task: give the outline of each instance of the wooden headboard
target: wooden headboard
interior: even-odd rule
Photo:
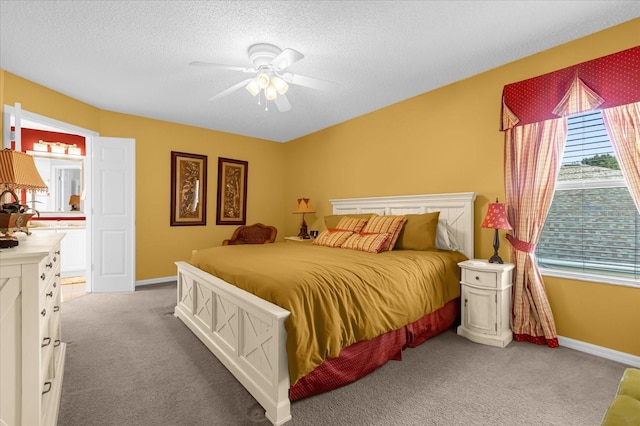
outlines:
[[[333,207],[333,214],[375,213],[379,215],[390,215],[419,214],[440,211],[440,218],[445,218],[455,231],[456,239],[461,247],[460,251],[470,259],[474,259],[474,202],[477,194],[473,192],[465,192],[463,193],[431,194],[417,195],[338,199],[329,200]]]

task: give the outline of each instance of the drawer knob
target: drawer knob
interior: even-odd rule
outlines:
[[[54,312],[58,312],[60,309],[60,307],[56,305],[57,306],[54,306],[53,310]]]
[[[480,280],[480,277],[479,276],[475,276],[475,277],[476,280]]]
[[[42,342],[41,347],[45,347],[49,345],[51,342],[51,338],[49,337],[45,337]]]
[[[42,279],[40,280],[45,280],[46,276],[43,272],[40,277]]]
[[[43,309],[41,312],[41,316],[44,316],[42,317],[46,316],[46,309]]]
[[[45,296],[49,297],[53,297],[53,291],[51,291],[45,294],[47,295]]]
[[[57,257],[55,256],[54,255],[53,262],[56,262],[57,261]]]
[[[61,272],[60,274],[59,272],[55,274],[56,277],[60,277],[61,276]]]
[[[47,390],[43,390],[42,393],[43,395],[47,393],[51,390],[52,386],[52,382],[50,381],[46,381],[44,384],[44,389],[46,389]]]
[[[58,251],[55,251],[55,254],[59,255],[60,254],[60,250],[56,250]]]
[[[51,268],[53,267],[53,263],[51,262],[45,265],[47,268]]]
[[[53,287],[56,288],[57,286],[57,284],[54,280],[53,285]]]

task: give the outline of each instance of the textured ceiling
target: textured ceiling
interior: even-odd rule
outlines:
[[[0,1],[0,67],[98,108],[281,142],[285,142],[518,59],[640,16],[640,1],[214,1]],[[243,88],[212,102],[207,99],[248,77],[242,72],[189,66],[193,60],[251,67],[246,50],[255,43],[268,43],[302,52],[306,56],[288,69],[294,73],[337,82],[338,90],[326,91],[291,85],[287,97],[293,110],[282,113],[272,106],[267,112]]]

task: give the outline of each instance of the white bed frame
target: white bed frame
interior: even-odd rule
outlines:
[[[290,402],[288,396],[290,384],[286,347],[286,333],[284,324],[289,315],[288,311],[255,296],[184,262],[176,262],[178,270],[177,281],[177,303],[175,313],[243,385],[266,411],[266,417],[276,426],[291,420]],[[440,211],[440,217],[445,218],[454,229],[462,251],[468,258],[473,258],[474,242],[474,201],[477,195],[472,192],[460,193],[343,199],[331,200],[334,214],[365,213],[375,213],[381,215],[417,214]]]

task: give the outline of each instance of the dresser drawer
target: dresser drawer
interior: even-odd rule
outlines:
[[[60,266],[60,251],[59,246],[54,247],[48,254],[39,264],[38,271],[38,275],[40,286],[41,292],[44,287],[48,285],[51,280],[57,275],[59,278]]]
[[[462,271],[462,281],[465,283],[473,286],[489,288],[496,288],[499,286],[498,275],[496,272],[490,271],[479,271],[477,270],[464,268]]]
[[[46,329],[48,326],[54,312],[59,311],[61,298],[60,295],[61,290],[57,280],[52,280],[41,294],[40,297],[39,315],[40,323],[40,334],[43,338],[47,333]]]

